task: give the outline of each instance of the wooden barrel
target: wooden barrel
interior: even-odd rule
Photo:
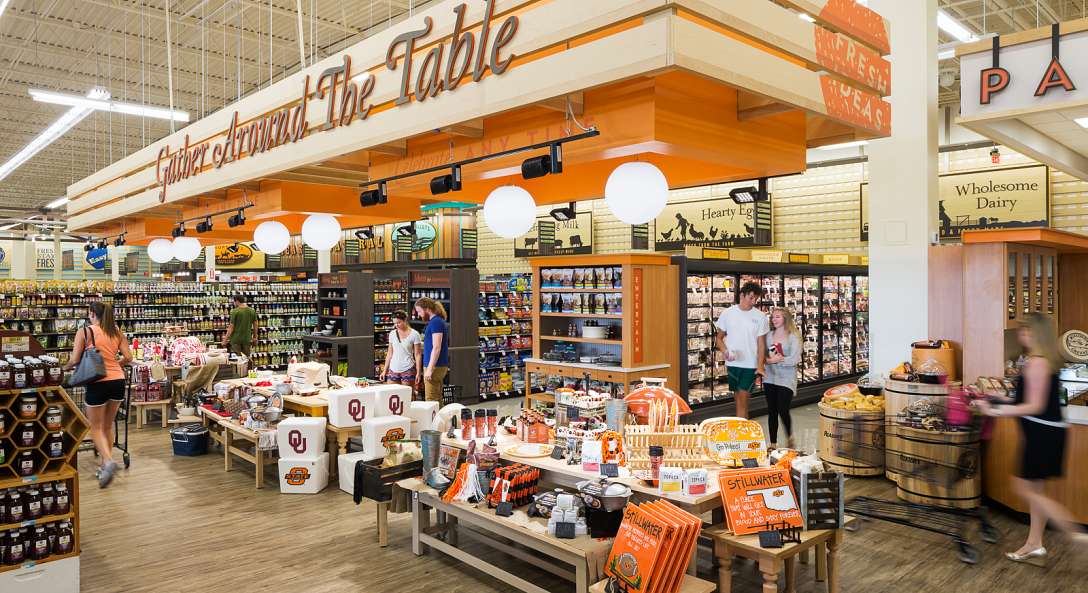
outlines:
[[[840,471],[847,475],[860,476],[869,476],[880,475],[884,470],[885,455],[884,446],[884,412],[857,411],[836,408],[819,403],[820,425],[819,456],[830,470]]]
[[[946,384],[928,384],[912,382],[899,381],[887,379],[884,386],[885,406],[885,412],[887,424],[894,424],[897,418],[909,405],[924,399],[928,401],[943,414],[947,407],[947,400],[950,390],[957,389],[961,386],[959,382],[953,382]],[[899,450],[898,435],[895,431],[889,429],[886,434],[886,450]],[[886,463],[885,477],[894,481],[899,480],[893,463]]]
[[[888,470],[895,473],[899,498],[911,502],[965,509],[976,508],[980,505],[981,489],[980,441],[978,431],[950,432],[932,431],[893,424],[887,426],[887,445],[886,458]]]

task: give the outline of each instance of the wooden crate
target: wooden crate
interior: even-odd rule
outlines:
[[[844,474],[840,472],[826,472],[802,474],[793,469],[791,476],[806,529],[836,529],[843,527],[844,515]]]

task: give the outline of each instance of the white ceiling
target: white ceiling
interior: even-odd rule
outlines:
[[[13,0],[0,18],[0,163],[8,159],[64,112],[64,107],[34,102],[26,91],[33,87],[82,94],[96,86],[106,87],[116,99],[162,106],[169,106],[166,41],[167,13],[171,27],[175,107],[189,111],[194,120],[299,69],[296,2],[301,2],[306,58],[323,58],[439,0]],[[97,112],[0,182],[0,218],[18,213],[10,208],[37,208],[64,194],[66,186],[154,141],[171,131],[167,121]],[[1085,15],[1085,0],[939,0],[940,6],[977,34],[1013,32]],[[949,88],[942,88],[941,103],[958,103],[958,80]],[[942,33],[941,43],[951,41]]]

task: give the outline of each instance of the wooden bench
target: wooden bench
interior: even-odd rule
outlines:
[[[142,429],[144,425],[149,423],[147,415],[148,411],[158,408],[161,414],[161,428],[167,428],[169,419],[169,411],[171,403],[170,399],[155,401],[129,402],[134,409],[137,429]]]
[[[437,550],[527,593],[554,593],[457,546],[459,536],[465,536],[505,554],[573,582],[577,593],[588,593],[591,585],[600,579],[598,561],[602,567],[612,544],[611,540],[597,541],[586,535],[570,539],[560,539],[525,528],[509,519],[496,516],[494,510],[461,503],[444,503],[436,492],[418,479],[407,479],[398,483],[402,488],[412,491],[412,550],[417,555],[423,555],[428,548]],[[431,526],[431,509],[436,511],[437,524]],[[543,519],[533,518],[533,522],[546,523]]]
[[[719,568],[719,593],[730,593],[732,584],[732,562],[735,557],[749,558],[757,563],[763,578],[763,593],[778,593],[779,573],[785,572],[785,593],[793,593],[796,589],[796,564],[800,557],[802,563],[807,563],[809,550],[815,550],[817,557],[817,581],[826,579],[827,593],[838,593],[839,587],[838,579],[839,567],[837,552],[843,538],[843,529],[815,530],[801,531],[800,543],[785,543],[782,548],[760,548],[758,535],[735,536],[723,524],[703,529],[703,535],[712,539]],[[854,518],[849,517],[847,523],[853,522]]]

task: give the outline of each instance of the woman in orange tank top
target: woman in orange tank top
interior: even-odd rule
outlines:
[[[79,362],[85,350],[94,347],[102,354],[106,373],[102,379],[86,385],[85,403],[93,440],[102,463],[98,476],[100,487],[105,488],[111,482],[117,467],[112,457],[115,418],[120,405],[124,401],[125,377],[122,366],[133,360],[127,339],[116,326],[111,305],[103,302],[94,302],[89,307],[89,326],[76,333],[72,351],[65,369],[74,368]]]

